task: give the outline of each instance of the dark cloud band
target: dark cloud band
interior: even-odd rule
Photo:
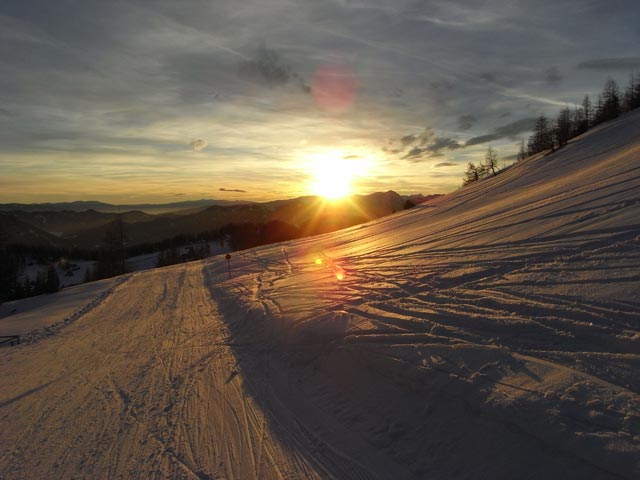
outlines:
[[[622,57],[618,58],[603,58],[588,60],[581,62],[576,67],[581,70],[593,70],[607,72],[623,70],[621,71],[628,71],[640,68],[640,57]]]

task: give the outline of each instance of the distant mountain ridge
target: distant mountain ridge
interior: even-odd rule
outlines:
[[[93,210],[106,213],[119,212],[123,212],[135,210],[140,211],[154,211],[158,213],[187,209],[198,208],[204,208],[215,205],[224,206],[247,204],[254,203],[247,201],[235,201],[211,199],[201,199],[199,200],[186,201],[161,204],[127,204],[119,205],[106,203],[98,201],[80,201],[26,204],[18,203],[12,203],[0,204],[0,212],[8,212],[23,211],[21,212],[62,211],[83,212],[89,210]]]
[[[0,245],[7,244],[17,244],[33,246],[33,245],[42,246],[51,246],[60,247],[64,242],[59,239],[55,236],[39,228],[19,219],[12,215],[7,213],[0,213]]]
[[[288,224],[305,236],[337,230],[396,212],[404,209],[407,199],[411,199],[413,204],[428,200],[439,195],[423,195],[402,196],[392,190],[365,195],[353,195],[346,201],[333,202],[314,196],[306,196],[285,200],[278,200],[264,203],[216,204],[197,208],[193,205],[201,201],[166,204],[184,206],[185,210],[156,214],[150,214],[139,209],[120,213],[101,211],[94,208],[82,211],[66,210],[15,210],[1,214],[14,217],[21,222],[12,227],[11,239],[28,238],[30,229],[47,235],[35,235],[29,244],[62,245],[69,247],[93,249],[100,246],[111,223],[119,217],[125,224],[128,245],[160,242],[180,235],[193,235],[214,231],[229,225],[248,224],[258,225],[276,221]],[[66,204],[37,204],[30,207],[39,208],[45,205],[71,206],[77,208],[93,206],[101,202],[71,202]]]

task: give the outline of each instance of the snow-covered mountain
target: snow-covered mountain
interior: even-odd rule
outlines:
[[[0,349],[0,478],[140,478],[247,479],[280,478],[480,479],[484,478],[631,479],[640,477],[640,111],[636,111],[592,130],[555,153],[523,160],[497,176],[397,214],[330,234],[238,252],[228,262],[222,257],[133,274],[90,291],[86,284],[52,295],[42,307],[33,299],[3,305],[0,333],[16,333],[21,317],[44,312],[37,330],[21,332],[26,340],[21,346]],[[65,309],[55,310],[55,299],[63,296]],[[75,309],[70,307],[76,290],[78,299]]]

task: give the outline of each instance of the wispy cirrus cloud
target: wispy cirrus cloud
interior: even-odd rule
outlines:
[[[492,133],[482,135],[470,138],[466,141],[464,146],[467,147],[490,142],[505,138],[515,139],[520,134],[528,134],[532,129],[535,123],[536,119],[535,117],[528,117],[530,118],[525,118],[503,125],[496,127]]]
[[[459,166],[459,164],[451,162],[442,162],[435,164],[434,167],[439,168],[446,167]]]

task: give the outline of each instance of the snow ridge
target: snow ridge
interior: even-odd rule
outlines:
[[[58,334],[63,329],[93,310],[102,303],[106,302],[115,290],[129,280],[133,274],[128,274],[117,278],[116,282],[108,289],[101,292],[98,296],[64,319],[47,326],[34,330],[24,335],[24,341],[21,337],[21,344],[27,345],[36,343],[42,340]]]

